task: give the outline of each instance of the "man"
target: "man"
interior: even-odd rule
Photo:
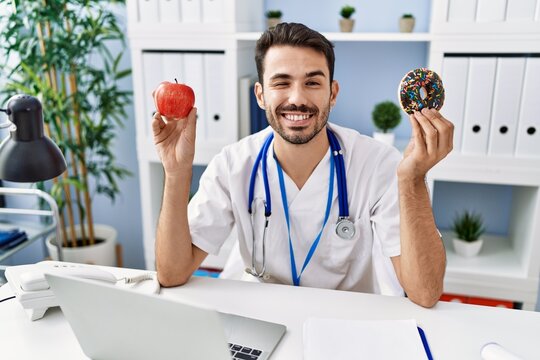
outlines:
[[[164,167],[165,177],[163,201],[156,237],[156,259],[159,282],[165,287],[184,284],[209,253],[217,253],[234,226],[244,264],[252,274],[258,275],[262,281],[367,292],[382,292],[378,279],[385,278],[384,261],[391,265],[402,288],[413,302],[426,307],[434,306],[441,294],[446,259],[443,245],[435,225],[425,181],[426,172],[452,150],[453,125],[436,111],[426,109],[411,115],[412,138],[402,158],[396,150],[351,130],[327,123],[329,113],[336,102],[340,85],[333,79],[334,55],[332,44],[320,34],[300,24],[281,24],[263,33],[257,43],[255,56],[259,79],[255,89],[259,106],[264,109],[271,127],[227,147],[211,161],[201,179],[199,190],[188,206],[189,191],[194,152],[196,108],[183,120],[165,122],[158,113],[153,120],[154,139]],[[342,184],[336,175],[339,171],[339,151],[332,151],[335,138],[342,149],[346,175]],[[336,227],[346,205],[354,228],[340,232]],[[272,211],[265,231],[265,208],[269,199]],[[343,182],[349,191],[347,198],[342,203]],[[248,210],[249,204],[253,206],[253,219]],[[258,154],[266,163],[256,163]],[[252,182],[254,188],[252,197],[248,190]],[[255,164],[254,181],[250,178]],[[267,143],[266,152],[260,150]],[[265,173],[268,185],[265,190]]]

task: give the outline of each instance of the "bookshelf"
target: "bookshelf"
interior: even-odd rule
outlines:
[[[213,141],[207,138],[197,144],[195,165],[204,165],[225,145],[247,135],[246,117],[241,108],[241,80],[256,74],[253,58],[254,46],[263,29],[264,4],[262,0],[242,0],[228,1],[200,0],[201,12],[213,1],[223,4],[221,17],[204,18],[204,14],[189,13],[189,22],[182,21],[184,15],[180,9],[185,0],[128,0],[128,33],[132,51],[137,133],[137,151],[140,179],[146,266],[150,269],[154,268],[154,234],[161,201],[163,173],[151,139],[150,126],[152,106],[144,59],[148,53],[177,54],[219,52],[223,57],[224,75],[219,81],[227,84],[226,91],[222,91],[225,105],[221,117],[233,128],[232,135],[225,141]],[[540,270],[540,222],[540,151],[527,157],[513,155],[495,156],[488,154],[467,154],[457,145],[453,153],[429,173],[428,182],[432,194],[436,195],[438,182],[452,182],[458,184],[496,184],[511,187],[513,194],[509,232],[504,236],[489,234],[484,249],[478,257],[471,259],[460,258],[453,251],[450,241],[451,235],[443,231],[448,255],[448,265],[445,280],[445,291],[468,296],[493,297],[522,303],[524,309],[534,309],[536,303]],[[473,57],[525,54],[540,54],[540,0],[502,0],[486,7],[487,0],[443,0],[432,2],[430,30],[424,33],[322,33],[332,41],[343,45],[374,42],[389,46],[396,43],[426,43],[428,47],[426,63],[445,78],[445,60],[449,54]],[[463,111],[455,110],[455,103],[447,97],[448,104],[442,111],[453,113],[452,120],[461,121],[464,117]],[[463,136],[465,124],[456,124],[456,136]],[[222,259],[208,259],[210,267],[225,263]],[[198,123],[211,123],[211,119],[203,117]],[[432,200],[436,205],[438,200],[435,195]]]

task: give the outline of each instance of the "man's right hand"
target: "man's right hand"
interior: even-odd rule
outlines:
[[[153,137],[155,145],[164,168],[166,175],[171,175],[180,174],[187,168],[191,168],[193,163],[195,149],[196,127],[196,117],[197,109],[194,107],[185,119],[164,119],[158,111],[154,115],[152,122]]]

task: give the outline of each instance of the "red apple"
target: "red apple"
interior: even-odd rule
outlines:
[[[154,99],[157,110],[162,115],[170,119],[186,118],[193,107],[195,102],[195,96],[192,88],[184,84],[178,83],[175,78],[176,83],[172,83],[167,81],[161,82],[154,92]]]

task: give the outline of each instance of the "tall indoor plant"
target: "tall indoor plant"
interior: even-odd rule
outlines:
[[[111,1],[89,0],[10,0],[10,12],[0,20],[0,51],[5,56],[0,66],[1,76],[6,78],[6,85],[0,88],[2,103],[15,93],[24,93],[38,97],[43,104],[46,133],[59,145],[67,160],[69,169],[51,184],[41,184],[56,200],[62,213],[61,220],[64,248],[96,244],[97,240],[94,229],[92,205],[92,194],[103,194],[113,200],[120,190],[117,181],[130,173],[116,163],[112,147],[115,133],[126,117],[125,107],[131,102],[131,92],[119,89],[118,80],[131,74],[131,69],[120,69],[119,65],[125,48],[124,33],[110,7]],[[113,55],[107,46],[114,41],[122,44],[122,48],[117,55]],[[80,225],[80,230],[75,230],[77,221]]]

